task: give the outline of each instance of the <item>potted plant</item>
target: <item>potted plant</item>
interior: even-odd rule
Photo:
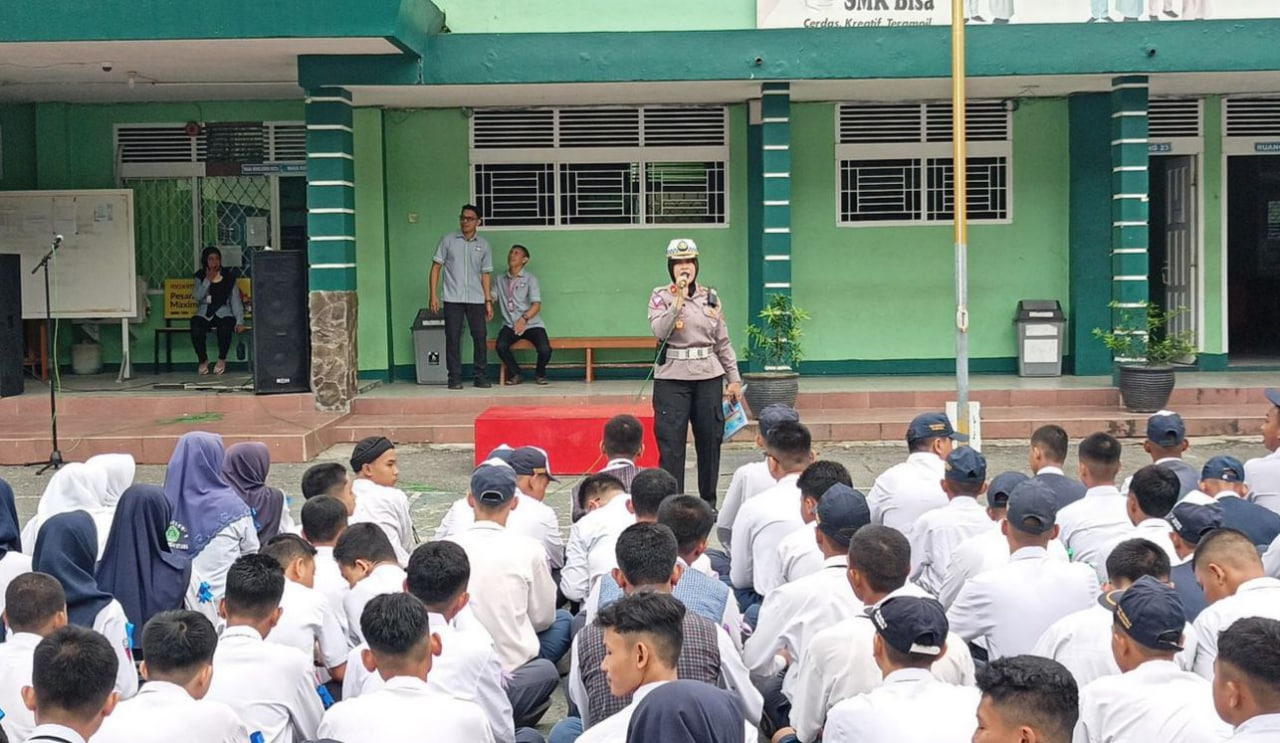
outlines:
[[[1170,321],[1187,311],[1183,307],[1163,310],[1147,301],[1133,308],[1123,308],[1113,301],[1109,306],[1119,312],[1117,326],[1114,330],[1094,329],[1093,333],[1112,354],[1117,363],[1119,389],[1124,407],[1131,412],[1156,412],[1166,406],[1176,383],[1175,363],[1189,362],[1196,354],[1192,331],[1174,332],[1170,330]]]
[[[810,318],[808,313],[794,305],[788,294],[773,294],[758,316],[757,322],[747,326],[747,344],[745,349],[748,359],[759,364],[764,370],[743,374],[744,394],[751,417],[755,418],[758,411],[769,405],[779,403],[794,406],[798,395],[798,369],[802,356],[802,323]]]

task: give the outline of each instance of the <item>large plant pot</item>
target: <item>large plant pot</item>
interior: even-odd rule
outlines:
[[[1173,366],[1154,366],[1120,365],[1118,385],[1123,405],[1129,412],[1150,413],[1164,409],[1177,382]]]
[[[798,396],[798,384],[799,374],[795,372],[759,372],[743,374],[744,394],[750,418],[754,420],[757,416],[757,412],[772,404],[784,404],[794,407]]]

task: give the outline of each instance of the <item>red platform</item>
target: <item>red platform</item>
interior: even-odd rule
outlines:
[[[489,407],[474,419],[474,434],[476,465],[490,451],[502,444],[514,447],[536,445],[547,451],[553,474],[584,474],[598,470],[605,463],[600,448],[605,423],[616,414],[629,413],[639,419],[645,430],[644,451],[637,464],[641,467],[658,467],[658,449],[653,432],[654,415],[650,404],[600,405],[510,407],[500,406]]]

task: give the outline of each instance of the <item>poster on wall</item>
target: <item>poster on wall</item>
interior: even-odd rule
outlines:
[[[1280,17],[1280,3],[1275,0],[963,0],[966,21],[971,24],[1025,24],[1123,22],[1173,22],[1210,19],[1255,19]],[[830,28],[950,25],[951,0],[757,0],[757,28]]]

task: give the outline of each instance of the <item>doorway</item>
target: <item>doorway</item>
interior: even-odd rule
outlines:
[[[1234,156],[1228,158],[1227,251],[1228,339],[1232,365],[1273,364],[1280,362],[1280,334],[1275,331],[1274,321],[1280,314],[1280,156]]]
[[[1150,157],[1149,252],[1149,302],[1172,314],[1168,330],[1172,333],[1191,333],[1194,345],[1198,346],[1197,328],[1200,309],[1199,285],[1199,239],[1197,179],[1197,157],[1193,155],[1171,155]],[[1194,359],[1182,359],[1188,364]]]

